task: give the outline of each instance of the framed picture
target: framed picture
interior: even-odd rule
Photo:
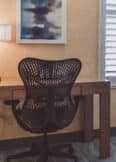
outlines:
[[[66,0],[17,0],[17,20],[16,37],[17,43],[54,43],[62,44],[66,43]]]

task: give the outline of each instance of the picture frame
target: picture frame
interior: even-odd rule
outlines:
[[[40,44],[44,43],[49,44],[65,44],[66,42],[66,0],[17,0],[17,16],[16,35],[16,42],[19,43],[29,43]]]

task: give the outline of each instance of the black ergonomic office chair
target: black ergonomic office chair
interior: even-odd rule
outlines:
[[[18,109],[18,106],[15,101],[12,106],[12,109],[17,121],[24,129],[33,133],[44,133],[43,140],[43,145],[40,147],[33,147],[27,152],[22,153],[15,155],[8,155],[7,162],[11,161],[11,159],[15,159],[22,158],[30,156],[38,156],[39,158],[38,162],[46,162],[48,159],[48,155],[53,156],[73,159],[76,161],[77,159],[72,150],[71,145],[67,144],[59,146],[49,146],[47,138],[47,133],[56,131],[64,128],[69,125],[72,121],[76,113],[78,105],[79,99],[74,100],[71,94],[71,90],[75,80],[79,73],[81,69],[81,63],[79,59],[69,59],[53,61],[42,60],[35,58],[25,58],[20,62],[18,67],[19,73],[24,83],[25,91],[26,91],[26,95],[24,103],[22,107]],[[62,149],[68,146],[68,153]]]

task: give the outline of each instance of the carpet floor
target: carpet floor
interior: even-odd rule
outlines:
[[[75,154],[76,154],[78,158],[78,162],[116,162],[116,137],[112,137],[111,140],[111,156],[108,158],[103,160],[99,160],[99,141],[97,140],[92,141],[94,142],[88,143],[73,143],[74,148],[75,150]],[[15,150],[10,149],[10,150],[5,151],[1,151],[0,156],[0,162],[6,162],[6,157],[9,155],[13,154],[24,151],[21,149],[20,151],[19,149]],[[12,162],[37,162],[38,157],[34,157],[36,158],[28,158],[16,160],[12,160]],[[50,158],[49,157],[48,162],[73,162],[73,160],[60,159],[56,158]],[[28,149],[27,147],[26,149]]]

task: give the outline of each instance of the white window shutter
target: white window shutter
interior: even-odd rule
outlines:
[[[100,64],[102,64],[101,67],[101,76],[103,75],[105,80],[106,79],[107,79],[111,81],[111,84],[116,86],[116,0],[100,0],[105,2],[100,4],[104,5],[100,8],[104,11],[100,11],[104,14],[101,14],[102,17],[100,18],[101,20],[102,31],[101,34],[100,48],[102,49],[101,51]]]

